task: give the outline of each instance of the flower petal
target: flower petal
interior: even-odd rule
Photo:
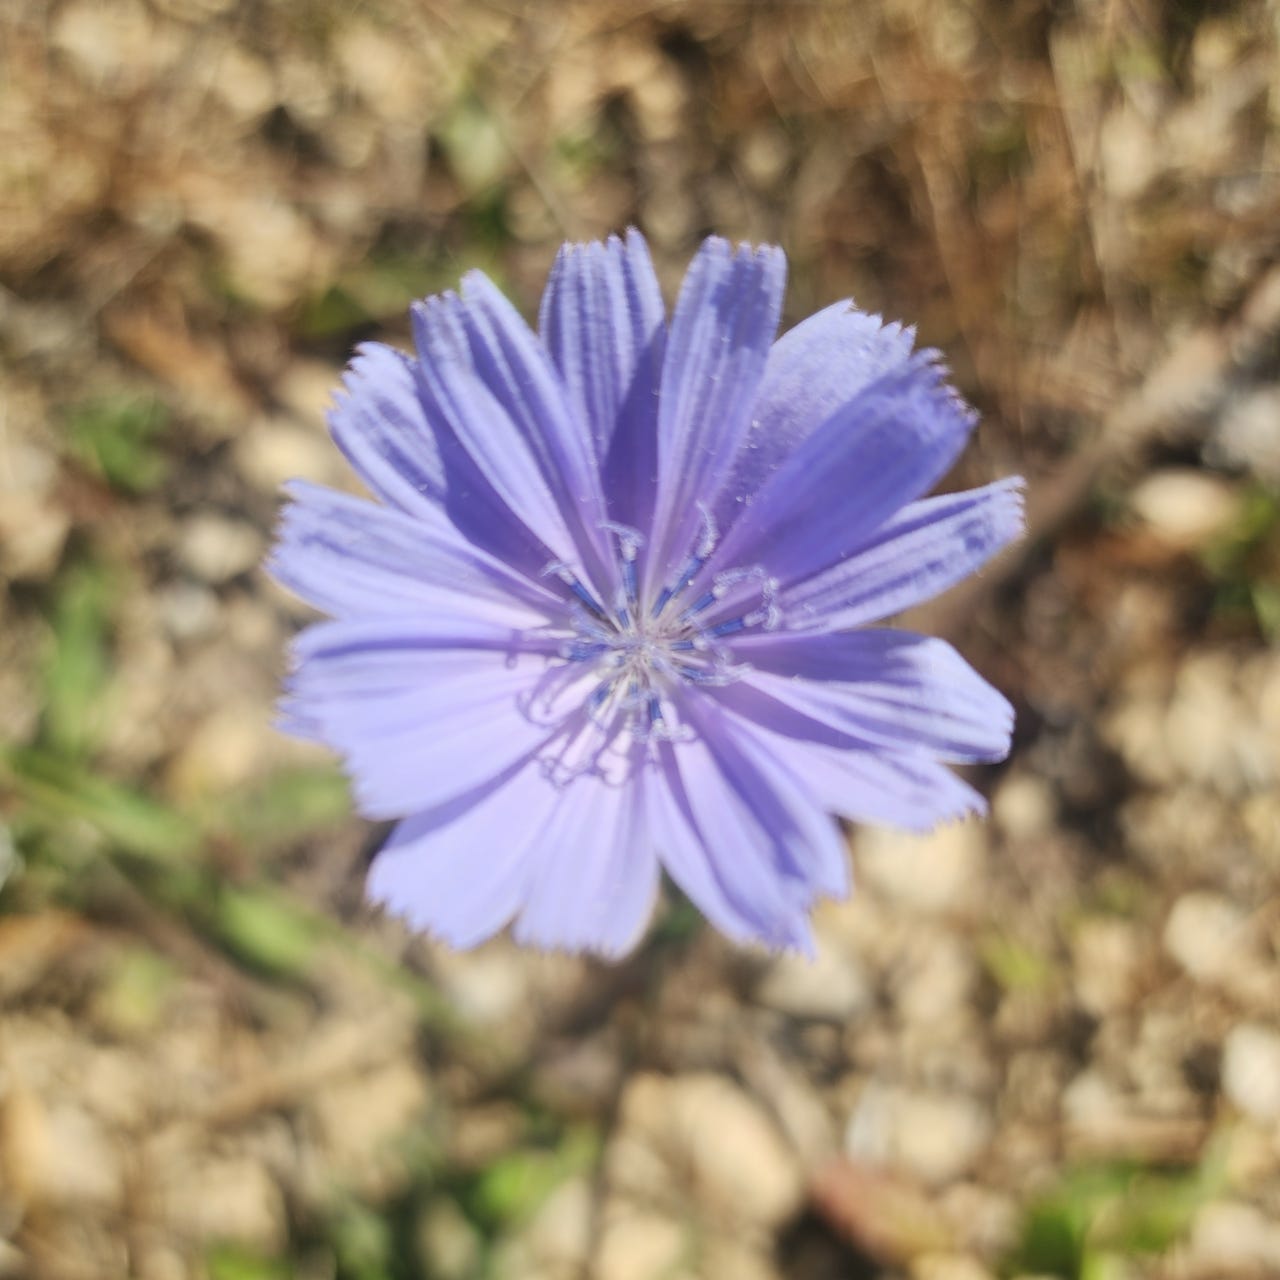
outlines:
[[[294,481],[287,490],[294,501],[283,510],[277,544],[267,568],[278,581],[311,604],[335,617],[401,616],[435,609],[445,616],[474,617],[510,630],[541,625],[558,598],[464,538],[438,507],[412,515],[305,482]]]
[[[805,635],[774,633],[753,637],[736,647],[736,654],[751,665],[743,683],[816,722],[836,730],[868,748],[886,747],[897,751],[922,751],[955,762],[996,761],[1008,756],[1014,713],[1006,698],[979,676],[946,641],[898,630],[870,629],[854,632],[829,632]]]
[[[563,390],[542,349],[512,306],[481,273],[471,272],[464,280],[464,297],[448,294],[414,305],[413,321],[423,383],[431,402],[491,489],[557,560],[579,566],[598,577],[609,558],[603,523],[607,520],[591,438]]]
[[[543,346],[507,298],[481,272],[472,271],[463,280],[464,317],[478,372],[496,396],[533,454],[581,550],[594,550],[602,561],[613,562],[612,550],[603,526],[608,516],[600,481],[601,456],[597,453],[590,426],[566,392]]]
[[[727,529],[737,515],[743,498],[749,499],[770,475],[814,430],[879,377],[911,356],[915,332],[859,310],[847,299],[826,308],[784,333],[771,349],[744,447],[738,453],[731,479],[715,513],[722,529]]]
[[[638,231],[630,229],[624,241],[613,235],[605,242],[564,246],[556,258],[540,307],[539,332],[582,420],[593,434],[596,457],[602,461],[604,491],[611,519],[647,531],[651,521],[656,480],[658,391],[666,336],[664,304],[645,241]]]
[[[676,307],[663,366],[658,422],[659,479],[652,552],[647,562],[646,586],[650,591],[672,580],[697,542],[704,518],[698,504],[713,508],[749,428],[754,403],[778,321],[785,282],[785,255],[774,247],[732,249],[727,241],[712,237],[705,242],[688,270]]]
[[[541,854],[513,935],[517,942],[545,949],[586,950],[617,957],[631,949],[652,912],[658,884],[658,866],[645,819],[642,779],[632,776],[616,786],[585,774],[563,790],[557,807],[540,838]]]
[[[436,432],[419,397],[412,358],[380,342],[361,345],[344,376],[344,386],[327,418],[334,441],[371,492],[389,504],[411,514],[433,514],[444,501],[445,471]]]
[[[291,731],[318,739],[344,755],[361,811],[372,818],[395,818],[457,799],[538,750],[563,731],[561,716],[536,714],[532,704],[547,669],[544,654],[518,651],[519,639],[503,641],[499,634],[469,638],[469,648],[459,648],[459,630],[478,628],[448,616],[439,622],[426,618],[325,623],[310,628],[294,643],[298,667],[289,681],[283,711]]]
[[[938,822],[987,810],[982,797],[941,763],[919,752],[865,748],[847,736],[742,683],[733,687],[733,696],[720,699],[720,710],[732,736],[754,740],[762,754],[787,761],[820,808],[852,821],[881,823],[918,831],[931,830]]]
[[[720,932],[739,942],[762,942],[768,946],[809,951],[813,945],[807,919],[808,903],[801,895],[787,896],[767,871],[759,874],[751,864],[749,876],[739,877],[736,866],[723,864],[702,832],[690,798],[690,789],[699,789],[702,777],[711,778],[714,767],[703,760],[693,761],[685,750],[677,757],[666,744],[659,749],[664,777],[648,791],[647,818],[662,865],[678,887]],[[741,857],[738,847],[729,845],[733,858]],[[712,780],[711,788],[723,787],[723,782]]]
[[[505,927],[524,901],[536,864],[541,837],[557,804],[564,799],[531,763],[498,778],[480,796],[472,795],[403,820],[376,856],[367,879],[367,896],[415,928],[432,934],[458,949],[475,946]],[[521,816],[518,825],[512,822],[513,811]]]
[[[687,698],[685,712],[698,733],[692,741],[660,747],[663,785],[654,788],[652,821],[663,864],[681,889],[725,932],[776,946],[809,948],[807,912],[816,897],[847,893],[847,860],[841,836],[800,777],[789,767],[787,751],[770,752],[749,723],[730,719],[713,703]]]
[[[894,512],[932,486],[953,463],[972,429],[974,417],[943,381],[943,371],[925,351],[884,375],[822,423],[769,478],[720,544],[707,571],[759,563],[786,585],[838,563],[866,542],[871,533]]]
[[[925,833],[944,821],[986,812],[986,803],[980,795],[942,763],[915,755],[831,747],[814,743],[784,742],[766,734],[779,750],[787,750],[824,809],[852,822],[882,824]]]
[[[1023,481],[1018,476],[976,489],[911,503],[889,519],[846,560],[781,592],[779,603],[788,627],[841,630],[880,620],[926,601],[973,573],[1023,531]]]
[[[630,950],[647,920],[656,897],[658,864],[646,837],[641,789],[609,786],[587,777],[567,788],[553,784],[537,761],[516,766],[481,791],[403,821],[376,858],[369,875],[368,894],[416,927],[428,930],[456,947],[472,946],[501,929],[517,912],[516,941],[548,949],[589,950],[616,957]],[[512,826],[512,812],[520,814],[519,826]]]

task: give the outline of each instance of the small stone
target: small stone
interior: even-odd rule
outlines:
[[[1056,806],[1052,789],[1046,781],[1030,774],[1014,772],[998,788],[992,800],[992,816],[998,827],[1009,837],[1016,840],[1030,840],[1050,829],[1056,815]]]
[[[910,1273],[912,1280],[994,1280],[993,1274],[978,1260],[968,1255],[931,1253],[923,1255],[912,1262]]]
[[[1280,1119],[1280,1033],[1270,1027],[1245,1022],[1232,1028],[1224,1042],[1222,1064],[1222,1086],[1224,1094],[1241,1111],[1254,1119],[1269,1121]]]
[[[60,561],[71,523],[69,513],[52,499],[22,492],[0,491],[0,577],[12,581],[44,581],[53,575]]]
[[[741,1239],[716,1235],[699,1244],[699,1275],[705,1280],[780,1280],[780,1273],[768,1259]]]
[[[1126,1006],[1134,995],[1140,954],[1139,940],[1132,924],[1122,919],[1107,917],[1096,917],[1083,920],[1072,938],[1073,973],[1076,993],[1082,1009],[1098,1017]]]
[[[280,1190],[261,1162],[237,1156],[192,1155],[180,1157],[155,1170],[154,1186],[162,1215],[172,1230],[194,1242],[231,1241],[273,1253],[282,1248],[287,1235],[285,1208]]]
[[[1127,1113],[1127,1104],[1113,1083],[1100,1071],[1087,1069],[1076,1076],[1062,1093],[1062,1112],[1066,1121],[1074,1127],[1091,1130],[1105,1128],[1119,1122]]]
[[[879,828],[867,828],[859,832],[855,852],[855,866],[866,883],[887,900],[927,914],[967,908],[976,901],[980,890],[986,838],[983,826],[975,821],[952,822],[923,837]]]
[[[273,743],[270,724],[265,708],[258,702],[235,699],[216,709],[189,733],[187,740],[169,767],[169,783],[174,793],[186,799],[223,793],[259,777]]]
[[[507,1151],[519,1143],[524,1123],[522,1114],[512,1103],[496,1100],[488,1103],[477,1103],[462,1109],[452,1118],[449,1128],[448,1158],[452,1164],[464,1169],[478,1169],[497,1161]]]
[[[11,580],[42,581],[51,576],[58,564],[70,526],[70,516],[57,496],[58,463],[50,451],[20,438],[5,439],[0,434],[0,576]]]
[[[952,1180],[969,1168],[990,1140],[992,1125],[988,1110],[975,1099],[962,1095],[913,1091],[873,1084],[864,1089],[846,1130],[846,1151],[851,1160],[862,1163],[890,1165],[935,1186]]]
[[[1195,654],[1183,661],[1166,718],[1165,729],[1170,755],[1183,775],[1229,798],[1253,788],[1271,783],[1273,776],[1272,742],[1257,721],[1257,705],[1253,696],[1243,696],[1236,686],[1240,668],[1237,656],[1222,650]]]
[[[1178,899],[1169,915],[1163,934],[1164,949],[1193,979],[1209,981],[1225,977],[1236,964],[1245,946],[1245,916],[1232,903],[1218,895],[1202,891],[1192,891]]]
[[[999,1191],[976,1181],[961,1181],[951,1185],[937,1196],[934,1203],[943,1218],[953,1226],[955,1244],[970,1254],[985,1258],[1007,1255],[1015,1246],[1023,1226],[1023,1208],[1012,1190]]]
[[[0,1279],[5,1280],[22,1280],[32,1274],[29,1265],[29,1259],[17,1246],[0,1237]]]
[[[953,933],[936,927],[913,935],[896,964],[891,983],[896,1008],[904,1023],[916,1032],[947,1039],[959,1028],[967,1026],[973,1012],[973,996],[979,980],[978,966],[970,944]]]
[[[1178,771],[1167,738],[1164,708],[1150,689],[1124,690],[1113,709],[1103,717],[1101,724],[1102,735],[1107,744],[1120,754],[1126,766],[1138,780],[1160,788],[1172,786],[1178,779]]]
[[[91,1051],[84,1047],[78,1050],[79,1095],[95,1114],[113,1125],[127,1129],[141,1128],[147,1121],[149,1105],[153,1103],[145,1050],[104,1047]]]
[[[274,391],[281,404],[302,424],[322,425],[334,405],[335,397],[341,388],[342,369],[318,360],[298,359],[291,362],[276,382]]]
[[[413,58],[414,51],[392,32],[380,30],[371,23],[352,23],[343,27],[337,38],[335,51],[349,82],[383,120],[418,126],[429,114],[432,87]]]
[[[391,1150],[396,1140],[413,1130],[428,1102],[428,1089],[421,1071],[409,1061],[395,1061],[321,1090],[311,1101],[326,1158],[342,1173],[343,1179],[370,1194],[383,1195],[393,1188],[403,1166]]]
[[[217,598],[211,590],[194,582],[180,581],[171,584],[158,593],[157,602],[160,616],[169,635],[180,641],[190,641],[210,636],[219,626],[219,606]]]
[[[614,1208],[607,1215],[592,1274],[603,1280],[666,1280],[679,1264],[687,1248],[684,1229],[677,1223],[652,1212]]]
[[[1275,1142],[1273,1133],[1274,1125],[1266,1122],[1256,1123],[1243,1120],[1228,1127],[1221,1136],[1223,1145],[1222,1164],[1226,1187],[1245,1193],[1280,1173],[1280,1145]]]
[[[692,1075],[678,1078],[671,1086],[669,1099],[672,1128],[697,1188],[711,1205],[733,1218],[775,1227],[798,1209],[803,1195],[803,1178],[794,1154],[786,1147],[774,1124],[755,1100],[723,1076]]]
[[[124,1197],[124,1172],[119,1148],[95,1116],[69,1101],[48,1104],[36,1094],[20,1086],[10,1087],[0,1118],[0,1166],[23,1201],[35,1208],[54,1207],[65,1209],[117,1210]]]
[[[249,170],[240,183],[228,184],[196,171],[179,174],[174,189],[183,202],[187,220],[208,232],[222,247],[230,287],[262,308],[276,308],[294,303],[321,280],[331,279],[330,247],[320,240],[309,217],[292,203],[279,199],[260,176]],[[320,86],[323,79],[310,67],[304,73],[310,86]],[[277,64],[278,72],[287,64]]]
[[[334,486],[346,483],[350,478],[340,455],[320,431],[298,424],[287,418],[261,420],[236,441],[232,454],[234,464],[242,477],[261,492],[275,494],[286,481],[301,479]]]
[[[868,979],[857,959],[845,953],[837,942],[822,940],[820,935],[817,951],[812,960],[792,953],[786,953],[773,960],[756,990],[756,998],[763,1005],[794,1017],[844,1023],[868,1008],[873,997]]]
[[[0,824],[0,889],[2,889],[7,881],[21,871],[22,865],[10,828]],[[9,980],[7,974],[4,980],[0,980],[0,992]]]
[[[1068,1060],[1059,1052],[1037,1046],[1020,1050],[1011,1054],[1006,1064],[1004,1087],[1001,1103],[1002,1114],[1044,1124],[1056,1123],[1062,1092],[1069,1069]]]
[[[69,59],[79,76],[95,88],[122,93],[135,87],[145,79],[149,71],[150,53],[157,41],[157,34],[143,5],[129,1],[105,6],[86,0],[59,8],[50,36],[57,51]]]
[[[776,123],[770,122],[759,125],[747,134],[740,145],[738,153],[738,161],[747,180],[758,189],[767,190],[783,177],[791,158],[791,146],[784,130]]]
[[[1170,548],[1189,551],[1203,547],[1229,530],[1239,517],[1241,504],[1236,489],[1224,479],[1200,470],[1171,468],[1155,473],[1140,483],[1130,496],[1131,507],[1154,534]]]
[[[1280,390],[1271,383],[1264,383],[1256,390],[1232,397],[1227,401],[1216,428],[1216,437],[1210,452],[1211,458],[1249,467],[1264,482],[1273,485],[1280,484],[1280,433],[1275,429],[1280,416]]]
[[[777,1226],[797,1209],[803,1197],[803,1179],[797,1158],[784,1141],[771,1118],[755,1099],[722,1075],[690,1074],[671,1079],[650,1072],[634,1077],[623,1096],[618,1137],[611,1143],[608,1163],[611,1181],[640,1197],[671,1192],[673,1170],[687,1171],[691,1191],[713,1215],[728,1221]]]
[[[585,1263],[591,1240],[593,1216],[593,1196],[591,1187],[584,1178],[573,1178],[560,1185],[542,1204],[525,1234],[529,1250],[537,1261],[567,1267]]]
[[[262,558],[264,539],[257,529],[243,521],[211,513],[200,513],[189,519],[180,530],[177,553],[180,563],[199,579],[216,585],[225,582],[254,567]]]
[[[485,1028],[509,1027],[523,1020],[522,1015],[528,1012],[530,993],[529,975],[515,951],[503,946],[490,946],[463,956],[443,950],[438,956],[438,978],[451,1005],[466,1022]]]
[[[607,1167],[610,1184],[625,1191],[636,1199],[659,1202],[668,1194],[671,1186],[671,1173],[663,1157],[651,1143],[660,1140],[660,1134],[640,1131],[637,1125],[631,1124],[609,1142]]]
[[[148,1241],[136,1250],[130,1248],[131,1260],[136,1267],[137,1280],[189,1280],[193,1276],[192,1265],[180,1250],[167,1243]],[[0,1266],[0,1277],[6,1277],[7,1273]]]
[[[1280,1227],[1255,1206],[1238,1202],[1222,1201],[1207,1205],[1196,1214],[1191,1235],[1190,1252],[1195,1263],[1200,1267],[1221,1269],[1217,1274],[1230,1273],[1243,1268],[1262,1268],[1266,1274],[1275,1274],[1280,1268]]]
[[[266,63],[238,44],[230,42],[217,53],[218,75],[212,78],[210,89],[240,122],[249,123],[267,113],[274,104],[275,91],[270,69]]]
[[[466,1280],[480,1272],[482,1245],[480,1234],[453,1200],[437,1197],[430,1200],[418,1225],[418,1245],[426,1273],[441,1280]]]
[[[1110,194],[1119,202],[1137,199],[1159,173],[1162,154],[1150,125],[1133,107],[1123,104],[1110,112],[1103,121],[1099,134],[1099,155],[1103,180]]]

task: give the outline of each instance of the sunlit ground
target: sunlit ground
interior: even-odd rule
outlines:
[[[1280,1274],[1280,22],[1272,3],[638,0],[584,3],[9,0],[0,13],[0,1158],[0,1275],[62,1278],[671,1280],[1268,1277]],[[407,345],[406,304],[480,265],[531,315],[557,244],[635,224],[647,234],[670,297],[703,234],[781,243],[792,263],[786,323],[850,294],[943,350],[984,423],[948,487],[1028,475],[1030,536],[978,578],[912,620],[951,639],[1019,708],[1012,759],[972,779],[991,799],[992,817],[915,841],[877,830],[851,832],[858,895],[819,912],[816,963],[734,950],[672,896],[642,950],[619,966],[522,953],[503,941],[453,956],[361,907],[362,869],[382,833],[355,819],[335,762],[271,728],[286,639],[310,616],[260,573],[284,478],[353,485],[325,434],[324,408],[353,344],[371,336]]]

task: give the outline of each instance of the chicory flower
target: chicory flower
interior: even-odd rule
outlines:
[[[1022,528],[1019,480],[922,500],[962,451],[976,419],[947,383],[936,352],[913,350],[914,333],[837,302],[775,340],[786,277],[783,252],[708,239],[689,268],[669,327],[645,240],[635,233],[560,251],[544,295],[536,335],[483,273],[412,308],[415,355],[370,343],[357,352],[329,422],[335,441],[377,502],[295,482],[270,568],[278,580],[331,617],[298,637],[285,706],[286,726],[343,754],[363,814],[400,821],[369,872],[368,894],[416,927],[465,948],[513,923],[516,940],[541,947],[623,954],[644,930],[663,870],[718,928],[734,939],[807,950],[814,901],[849,891],[846,846],[832,816],[919,830],[984,806],[945,763],[1001,760],[1009,750],[1012,709],[946,642],[874,624],[945,589],[979,567]]]

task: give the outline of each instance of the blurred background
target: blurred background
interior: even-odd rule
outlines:
[[[1280,16],[1274,3],[1179,0],[591,0],[5,0],[0,28],[0,1276],[99,1280],[468,1280],[778,1280],[1280,1276]],[[353,343],[374,336],[407,345],[406,304],[482,266],[531,314],[557,244],[635,224],[649,237],[669,296],[705,233],[781,243],[792,263],[786,324],[848,294],[943,349],[984,422],[950,487],[1027,474],[1030,536],[981,576],[912,619],[953,639],[1020,711],[1012,759],[977,776],[992,817],[915,840],[872,829],[851,832],[859,894],[819,912],[816,964],[730,948],[670,901],[641,952],[618,966],[518,952],[504,941],[454,956],[360,906],[362,867],[381,834],[355,819],[334,762],[271,730],[285,641],[308,616],[259,571],[285,477],[352,485],[325,433],[324,410]]]

